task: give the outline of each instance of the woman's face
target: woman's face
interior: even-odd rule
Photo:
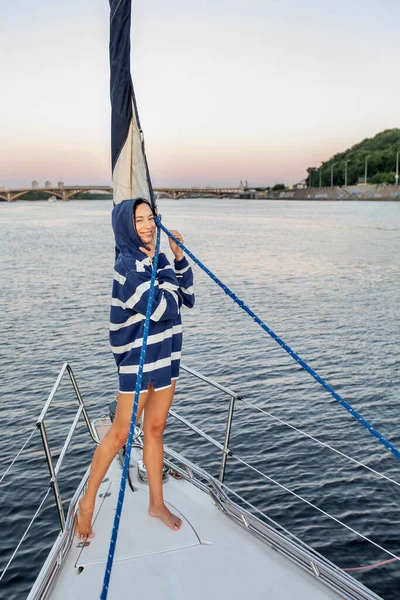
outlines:
[[[134,222],[136,231],[141,240],[146,244],[148,244],[152,242],[156,226],[154,221],[154,217],[152,212],[150,208],[147,203],[141,203],[136,209],[134,217]]]

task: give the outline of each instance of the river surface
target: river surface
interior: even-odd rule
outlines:
[[[161,200],[159,204],[165,226],[181,231],[189,248],[307,362],[396,446],[400,448],[400,202],[327,202],[206,200]],[[237,402],[230,446],[236,456],[399,556],[400,504],[399,487],[352,463],[269,416],[273,415],[399,481],[399,462],[208,278],[196,268],[196,307],[185,311],[183,362],[244,396],[256,408]],[[68,203],[28,202],[0,203],[1,350],[0,373],[2,395],[0,429],[0,476],[30,433],[64,361],[72,365],[91,418],[104,413],[117,390],[116,370],[107,339],[114,250],[110,221],[111,201],[72,201]],[[228,462],[226,483],[246,499],[342,568],[362,567],[391,558],[232,457]],[[49,486],[47,468],[37,433],[1,486],[0,503],[1,534],[0,567],[2,570]],[[58,532],[58,518],[51,495],[0,586],[0,597],[8,600],[25,598]],[[182,373],[174,403],[175,409],[222,442],[228,403],[224,395]],[[59,483],[66,508],[94,451],[84,427],[80,425],[62,469]],[[166,442],[217,475],[220,453],[171,419],[167,423]],[[74,395],[65,379],[46,423],[56,458],[74,411]],[[386,600],[400,598],[400,565],[396,562],[354,575]]]

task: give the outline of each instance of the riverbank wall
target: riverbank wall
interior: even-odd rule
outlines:
[[[354,186],[332,187],[310,188],[292,190],[288,189],[286,190],[268,191],[265,196],[267,199],[298,200],[400,200],[400,185],[358,185]]]

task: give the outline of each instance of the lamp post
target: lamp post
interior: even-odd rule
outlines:
[[[367,157],[366,155],[365,164],[365,186],[367,183],[367,178],[368,164],[368,160],[370,157],[370,155],[368,155]]]
[[[350,161],[351,160],[346,160],[344,164],[345,164],[345,186],[347,186],[347,165]]]
[[[399,159],[400,151],[398,151],[396,155],[396,171],[395,184],[398,185],[399,177]]]
[[[334,167],[336,163],[333,163],[331,166],[331,189],[333,186],[333,167]]]

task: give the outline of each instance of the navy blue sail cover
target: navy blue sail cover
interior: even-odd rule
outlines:
[[[130,42],[131,26],[131,0],[110,0],[110,91],[112,112],[111,117],[111,150],[114,196],[115,205],[126,198],[142,197],[149,200],[154,207],[155,203],[145,152],[143,137],[136,102],[130,68],[130,56],[131,46]]]

